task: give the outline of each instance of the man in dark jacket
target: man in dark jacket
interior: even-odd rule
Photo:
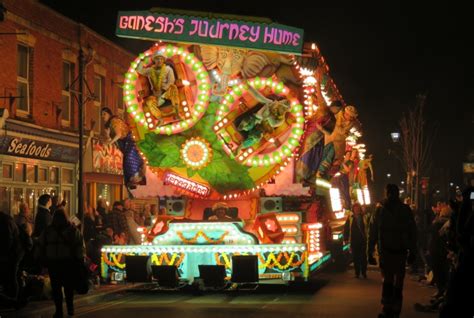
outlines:
[[[349,241],[351,245],[351,249],[355,273],[355,277],[359,278],[361,274],[363,278],[367,278],[367,236],[365,216],[363,214],[362,208],[360,204],[356,202],[352,206],[353,215],[350,216],[347,220],[344,227],[344,240]]]
[[[50,194],[44,194],[39,197],[38,202],[38,209],[35,221],[34,231],[33,232],[32,237],[35,238],[39,237],[46,228],[46,227],[50,225],[52,220],[52,216],[50,210],[52,204],[52,200]]]
[[[403,285],[405,273],[405,262],[412,264],[416,257],[416,234],[417,230],[413,214],[408,205],[402,203],[399,197],[399,190],[397,186],[393,184],[389,184],[386,188],[386,199],[382,206],[378,208],[370,225],[369,238],[369,263],[373,264],[375,261],[373,255],[376,244],[378,248],[379,262],[383,279],[382,298],[383,310],[379,317],[399,317],[402,306],[402,299]]]

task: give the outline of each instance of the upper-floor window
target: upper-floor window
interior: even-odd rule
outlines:
[[[64,126],[70,126],[71,120],[72,109],[73,101],[73,96],[71,92],[72,87],[71,86],[73,82],[74,78],[74,64],[63,60],[62,84],[62,91],[61,114],[61,124]]]
[[[30,104],[30,97],[29,99],[30,87],[29,83],[30,75],[30,47],[20,44],[19,44],[17,48],[17,105],[17,110],[19,114],[25,115],[31,113]]]
[[[124,110],[123,93],[123,89],[121,85],[117,85],[117,114],[119,117],[124,118]]]
[[[105,83],[104,77],[99,75],[94,75],[94,106],[92,110],[92,119],[94,122],[94,131],[99,135],[102,133],[103,129],[101,121],[100,111],[101,107],[105,104],[105,87],[104,83]]]

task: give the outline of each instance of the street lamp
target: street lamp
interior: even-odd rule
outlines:
[[[390,133],[392,141],[395,143],[399,142],[400,138],[400,133],[398,132],[394,132]]]
[[[391,176],[391,174],[389,173],[387,173],[387,178],[390,178]]]

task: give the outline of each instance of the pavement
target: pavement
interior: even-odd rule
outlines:
[[[253,291],[231,291],[198,293],[189,290],[175,291],[151,291],[140,286],[124,285],[109,285],[101,287],[84,296],[75,296],[76,317],[153,317],[206,318],[215,317],[244,318],[323,317],[377,317],[380,309],[381,276],[376,268],[369,268],[368,279],[355,279],[352,270],[344,272],[321,272],[316,278],[307,284],[275,285],[264,285]],[[437,317],[437,313],[420,313],[413,310],[416,302],[426,303],[435,290],[419,283],[408,275],[405,280],[404,299],[404,307],[401,317],[408,318],[426,318]],[[0,318],[9,317],[51,317],[54,311],[53,301],[30,302],[27,308],[14,312],[0,312]]]

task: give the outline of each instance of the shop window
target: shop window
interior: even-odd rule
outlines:
[[[53,168],[50,168],[50,183],[53,184],[58,184],[59,182],[59,168],[55,167],[51,167]]]
[[[62,200],[66,201],[65,211],[67,214],[67,215],[71,216],[71,192],[73,192],[69,189],[64,189],[62,193]]]
[[[73,184],[73,170],[71,169],[67,169],[63,168],[62,171],[62,183],[67,184]]]
[[[38,182],[48,182],[48,169],[46,168],[39,167],[38,170]]]
[[[26,191],[26,196],[24,202],[27,204],[31,211],[35,211],[36,209],[36,201],[37,203],[36,191],[35,189],[27,188]]]
[[[24,191],[24,189],[22,188],[14,188],[13,191],[13,204],[11,212],[13,214],[18,214],[19,210],[19,205],[24,202],[25,202]]]
[[[32,183],[36,183],[36,166],[31,165],[27,165],[26,170],[26,182]]]
[[[7,213],[11,213],[10,210],[11,195],[10,188],[8,187],[2,187],[4,186],[0,187],[0,211],[9,214]]]
[[[3,179],[12,179],[13,177],[13,165],[11,164],[3,164],[2,170],[4,171],[2,173]]]
[[[19,163],[15,164],[14,179],[14,181],[18,181],[23,182],[25,181],[25,164],[17,164]]]

